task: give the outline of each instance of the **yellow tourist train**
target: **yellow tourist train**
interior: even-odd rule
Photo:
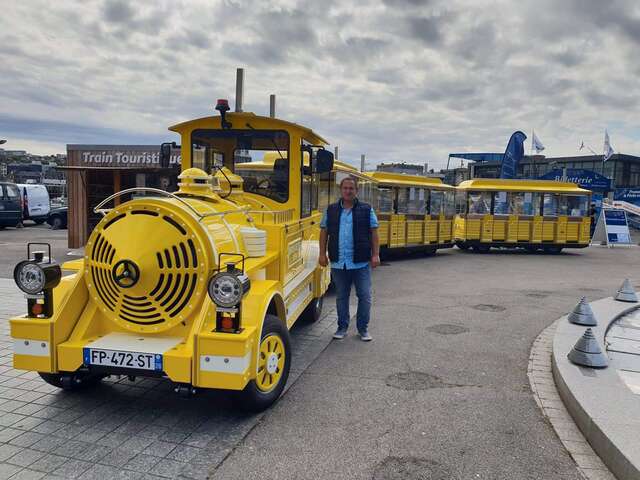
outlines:
[[[486,252],[492,247],[518,247],[533,251],[539,250],[549,253],[559,253],[564,248],[583,248],[589,246],[590,236],[590,191],[580,188],[573,183],[539,180],[475,179],[462,182],[457,188],[456,199],[456,208],[458,212],[455,220],[454,237],[456,245],[463,250],[471,248],[477,252]]]
[[[329,269],[318,265],[319,199],[329,196],[319,178],[332,175],[333,155],[323,148],[327,141],[308,128],[283,120],[246,113],[228,113],[228,101],[219,101],[216,108],[221,114],[181,123],[170,128],[182,137],[182,168],[176,193],[144,188],[127,189],[108,198],[95,209],[105,215],[88,238],[84,258],[64,265],[73,274],[62,277],[61,268],[48,253],[29,246],[26,259],[15,266],[14,279],[27,296],[27,313],[9,320],[14,346],[13,367],[38,372],[47,383],[67,389],[93,385],[109,374],[168,377],[174,383],[177,394],[191,395],[198,389],[226,389],[238,392],[238,405],[250,410],[263,410],[277,400],[286,384],[291,364],[290,327],[303,316],[312,322],[320,316],[323,296],[329,284]],[[168,168],[171,144],[162,144],[161,165]],[[107,208],[114,199],[130,194],[136,197]],[[266,157],[272,164],[263,169]]]
[[[440,248],[448,248],[453,246],[453,228],[455,213],[455,188],[445,184],[438,178],[383,172],[374,172],[367,175],[377,183],[377,199],[373,199],[380,225],[378,229],[381,249],[385,251],[419,249],[427,253],[433,253]]]

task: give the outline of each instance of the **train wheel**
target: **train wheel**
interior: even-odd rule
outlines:
[[[430,256],[435,254],[437,250],[437,247],[429,246],[428,246],[424,249],[424,253],[426,256]]]
[[[322,312],[323,304],[323,297],[322,297],[312,299],[311,303],[306,307],[301,316],[303,321],[310,323],[314,323],[319,320]]]
[[[464,251],[465,251],[469,250],[470,246],[465,242],[456,242],[456,246],[460,249]]]
[[[543,248],[544,253],[551,254],[559,254],[562,252],[563,248],[564,247],[556,246],[548,246]]]
[[[260,412],[271,406],[280,396],[286,384],[289,373],[291,358],[290,336],[286,327],[275,315],[267,314],[264,322],[259,351],[256,379],[250,381],[239,396],[240,405],[243,410],[254,412]]]

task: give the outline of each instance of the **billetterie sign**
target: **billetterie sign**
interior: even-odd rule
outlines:
[[[85,151],[81,152],[81,164],[103,166],[151,166],[159,164],[159,160],[160,152],[159,151],[106,151]],[[181,155],[179,150],[176,152],[172,152],[170,159],[170,164],[180,164],[181,160]]]

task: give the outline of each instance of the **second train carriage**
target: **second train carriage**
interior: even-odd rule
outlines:
[[[455,214],[455,188],[445,184],[438,178],[385,172],[374,172],[367,175],[376,182],[377,193],[374,197],[374,207],[378,216],[380,225],[379,230],[380,245],[382,250],[411,249],[421,249],[431,254],[440,248],[449,248],[453,246],[453,226]]]
[[[454,234],[456,245],[465,250],[470,248],[478,252],[486,252],[492,247],[524,248],[530,251],[541,250],[548,253],[558,253],[564,248],[583,248],[589,246],[590,236],[590,221],[589,212],[591,191],[580,188],[573,183],[538,180],[495,179],[476,179],[463,182],[457,187],[456,206],[458,213],[455,223]]]

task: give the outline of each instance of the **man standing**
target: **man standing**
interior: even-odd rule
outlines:
[[[346,336],[350,320],[349,307],[349,299],[352,285],[354,283],[358,299],[357,316],[357,327],[360,337],[364,342],[373,340],[368,331],[371,303],[371,270],[380,264],[379,254],[378,223],[374,210],[370,205],[358,201],[357,196],[358,188],[356,178],[346,177],[340,183],[341,200],[328,206],[321,223],[319,265],[328,266],[327,249],[328,247],[332,278],[336,292],[336,302],[338,318],[338,327],[333,339],[342,339]]]

